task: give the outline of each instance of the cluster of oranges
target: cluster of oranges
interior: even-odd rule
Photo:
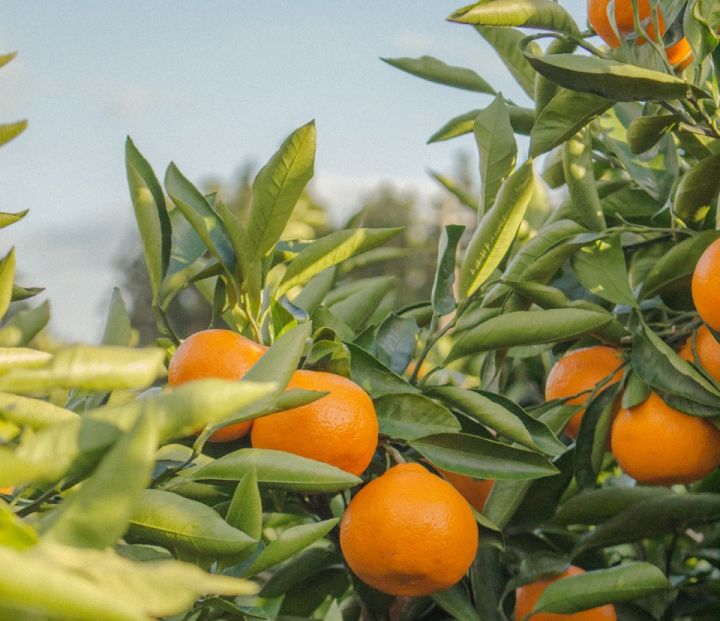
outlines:
[[[588,20],[595,31],[610,48],[616,49],[622,45],[610,21],[608,11],[610,0],[588,0]],[[623,37],[634,36],[636,31],[634,17],[633,5],[631,0],[614,0],[614,14],[617,30]],[[670,64],[677,69],[683,70],[694,60],[688,39],[684,36],[664,49]],[[638,14],[641,24],[651,39],[655,40],[655,23],[652,17],[652,8],[649,0],[638,0]],[[665,24],[662,14],[658,9],[658,21],[657,26],[662,37],[665,33]],[[645,39],[638,37],[636,44],[646,43]]]
[[[386,593],[402,596],[427,595],[452,586],[464,576],[473,561],[478,543],[477,523],[468,502],[451,484],[417,464],[399,464],[366,485],[350,502],[343,517],[340,533],[341,548],[350,567],[363,581]],[[357,384],[343,377],[328,373],[297,370],[287,387],[326,392],[324,397],[308,405],[269,415],[251,421],[228,425],[213,433],[209,439],[216,443],[236,440],[250,433],[252,447],[284,451],[330,464],[355,475],[361,475],[371,462],[378,443],[378,423],[372,400]],[[171,387],[201,378],[241,379],[268,349],[232,331],[216,329],[195,333],[180,345],[170,362],[168,376]]]

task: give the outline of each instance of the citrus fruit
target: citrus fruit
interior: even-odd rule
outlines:
[[[193,380],[209,378],[239,380],[267,350],[265,346],[258,344],[243,336],[229,330],[211,329],[196,333],[187,338],[177,349],[170,362],[168,369],[169,384],[174,387]],[[211,435],[208,441],[215,442],[228,442],[239,438],[247,434],[252,426],[252,421],[247,421],[222,428]]]
[[[635,407],[620,410],[612,426],[612,451],[620,467],[638,482],[650,485],[688,484],[703,478],[712,472],[720,463],[720,430],[707,420],[685,414],[668,406],[656,393],[651,392],[647,399]]]
[[[620,41],[611,24],[608,14],[608,5],[611,0],[588,0],[588,20],[595,31],[605,42],[610,48],[620,48]],[[634,33],[635,29],[632,0],[615,0],[614,11],[617,30],[626,37]],[[655,29],[651,19],[652,12],[649,0],[638,0],[638,11],[641,24],[653,41]],[[664,21],[661,14],[659,14],[659,27],[661,34],[664,34]],[[637,43],[644,43],[644,39],[638,38]]]
[[[720,330],[720,238],[709,246],[701,256],[694,270],[692,281],[692,297],[698,312],[706,324],[715,330]]]
[[[704,369],[716,380],[720,382],[720,345],[707,327],[703,325],[698,330],[695,345],[696,351],[700,362]],[[679,353],[682,358],[689,361],[694,361],[692,349],[692,338],[689,338],[684,344]]]
[[[681,70],[684,69],[692,62],[693,58],[692,50],[686,37],[684,37],[672,45],[666,48],[665,52],[671,65],[676,68]]]
[[[255,419],[251,437],[253,447],[280,450],[330,464],[358,476],[367,468],[376,450],[378,439],[378,421],[372,401],[365,391],[349,379],[330,373],[300,370],[294,373],[288,387],[316,391],[330,391],[327,395],[307,405]]]
[[[619,350],[604,346],[593,346],[572,351],[564,356],[554,365],[549,374],[546,382],[545,395],[547,401],[568,397],[584,392],[586,393],[566,401],[567,405],[581,405],[587,400],[590,391],[600,382],[609,375],[615,372],[611,381],[603,387],[603,390],[612,384],[622,379],[622,371],[619,367],[622,363],[622,358]],[[571,438],[576,439],[585,409],[576,413],[568,423],[564,431]]]
[[[564,573],[552,578],[544,578],[518,588],[516,592],[515,619],[519,621],[530,613],[542,593],[550,584],[566,577],[575,576],[586,572],[577,566],[570,566]],[[539,613],[529,617],[528,621],[616,621],[616,614],[613,605],[606,605],[574,613],[569,615],[550,613]]]
[[[494,484],[494,480],[490,479],[477,480],[471,477],[439,469],[438,471],[465,499],[475,510],[481,513]]]
[[[360,490],[347,507],[340,527],[340,545],[348,565],[359,578],[376,589],[395,596],[424,596],[450,587],[463,577],[474,560],[478,543],[478,529],[470,506],[454,487],[418,464],[401,464],[393,467]]]

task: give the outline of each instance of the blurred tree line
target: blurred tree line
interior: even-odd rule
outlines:
[[[403,233],[384,246],[389,248],[386,260],[365,266],[360,259],[351,271],[340,276],[344,281],[377,276],[393,276],[397,279],[392,306],[397,309],[429,298],[433,280],[440,231],[448,223],[463,224],[472,230],[478,216],[450,193],[444,192],[428,197],[421,197],[417,191],[400,191],[388,181],[358,197],[358,209],[349,221],[341,224],[338,228],[361,227],[379,228],[392,227],[405,227]],[[152,295],[140,243],[138,239],[126,254],[118,259],[118,268],[121,273],[121,288],[134,328],[138,331],[140,344],[151,344],[159,336],[151,308]],[[331,223],[332,207],[323,203],[311,187],[301,198],[283,235],[283,239],[313,239],[324,236],[335,229]],[[168,313],[177,334],[184,337],[208,327],[211,320],[211,306],[194,286],[184,291],[173,300]],[[247,164],[240,167],[231,182],[213,179],[200,184],[206,194],[215,193],[241,220],[245,221],[251,198],[252,181],[257,171],[252,165]],[[461,152],[456,159],[453,179],[467,195],[474,195],[470,158]]]

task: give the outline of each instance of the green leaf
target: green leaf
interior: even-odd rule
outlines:
[[[501,436],[536,452],[542,451],[549,455],[559,455],[567,449],[543,423],[534,418],[510,400],[490,392],[468,390],[456,387],[442,387],[430,390],[428,396],[439,399],[483,425],[495,431]]]
[[[666,488],[636,486],[638,487],[618,487],[598,489],[584,492],[573,497],[560,505],[550,523],[560,525],[585,524],[593,525],[601,523],[631,506],[648,500],[666,496],[673,493]]]
[[[256,261],[252,251],[253,243],[247,231],[238,217],[220,200],[215,200],[215,206],[232,246],[235,259],[235,275],[238,283],[243,291],[250,291],[259,301],[260,277],[260,262]]]
[[[165,187],[168,194],[176,206],[182,213],[210,252],[232,274],[234,269],[235,259],[232,244],[222,221],[212,208],[208,201],[202,194],[179,170],[175,164],[171,163],[167,169],[165,177]]]
[[[312,243],[300,252],[290,263],[276,291],[276,297],[280,297],[294,287],[305,283],[316,275],[330,267],[386,242],[401,232],[403,228],[388,228],[386,229],[355,229],[338,231],[330,234]]]
[[[446,225],[441,234],[438,251],[438,261],[431,296],[434,314],[438,316],[444,316],[454,311],[456,307],[456,302],[453,289],[455,278],[456,258],[457,248],[465,228],[461,225]]]
[[[466,299],[476,292],[487,280],[500,263],[513,242],[533,193],[533,178],[532,161],[530,159],[519,168],[502,184],[493,207],[484,215],[469,244],[461,267],[459,283],[462,300]]]
[[[517,159],[517,148],[512,127],[502,94],[498,94],[492,103],[483,111],[477,117],[474,124],[474,135],[479,150],[480,170],[482,186],[481,202],[479,208],[479,213],[486,213],[492,206],[501,186],[514,170]]]
[[[115,390],[146,387],[152,383],[162,369],[165,356],[165,351],[158,349],[136,349],[112,347],[72,346],[58,350],[50,361],[41,368],[24,368],[14,369],[0,377],[0,391],[21,393],[28,393],[56,388],[78,388],[88,390]]]
[[[271,488],[302,492],[318,492],[327,493],[341,491],[361,483],[359,478],[330,465],[281,451],[265,449],[240,449],[197,469],[187,471],[189,479],[195,481],[217,481],[221,482],[240,481],[245,475],[254,470],[259,484]]]
[[[298,367],[306,342],[310,335],[311,326],[308,322],[295,327],[284,334],[269,348],[253,366],[244,377],[244,380],[255,382],[276,382],[278,394],[284,391]]]
[[[615,304],[628,305],[637,308],[638,304],[629,286],[627,269],[621,243],[620,236],[596,240],[594,243],[581,247],[572,259],[572,267],[581,284],[587,289],[596,295]]]
[[[387,394],[374,400],[375,409],[378,419],[380,433],[396,439],[413,440],[432,434],[447,432],[451,433],[460,431],[461,427],[457,420],[449,410],[425,396],[417,394]]]
[[[323,569],[338,562],[338,552],[327,547],[318,546],[311,547],[300,553],[276,570],[262,588],[260,597],[271,598],[278,597],[298,585],[311,578]]]
[[[388,294],[398,285],[395,276],[389,276],[380,278],[373,287],[367,286],[357,291],[345,299],[330,306],[330,312],[356,333],[362,330]]]
[[[311,316],[317,308],[322,302],[330,291],[334,281],[336,268],[332,267],[323,270],[311,278],[298,294],[292,300],[293,305],[303,309]]]
[[[16,261],[14,248],[12,248],[6,256],[0,260],[0,319],[2,319],[7,311],[12,298],[13,282]]]
[[[128,536],[154,542],[169,548],[192,554],[219,556],[238,554],[255,545],[255,540],[226,523],[217,512],[201,503],[184,498],[168,491],[148,489],[143,492],[132,516]]]
[[[295,555],[323,537],[338,523],[339,518],[319,522],[294,526],[282,532],[279,537],[266,546],[247,570],[243,573],[243,577],[250,577],[262,572]]]
[[[536,72],[528,63],[519,48],[519,42],[525,38],[525,33],[515,29],[506,27],[476,26],[478,32],[495,50],[506,67],[530,99],[534,99],[535,81]],[[536,43],[533,47],[533,53],[541,53],[541,49]]]
[[[27,308],[14,313],[10,319],[6,321],[0,330],[0,347],[22,347],[28,345],[41,330],[46,327],[50,319],[50,302],[46,300],[41,304],[34,308]]]
[[[419,389],[412,385],[389,369],[369,353],[363,349],[351,343],[346,343],[350,355],[352,379],[375,399],[385,394],[400,393],[420,393]]]
[[[537,157],[559,146],[574,136],[594,119],[601,115],[612,106],[614,102],[590,93],[580,93],[570,90],[562,89],[548,104],[539,115],[531,131],[530,157]]]
[[[416,319],[409,317],[402,317],[392,312],[380,325],[377,330],[376,343],[380,362],[388,366],[391,371],[399,375],[405,372],[413,357],[416,345],[416,338],[420,331]]]
[[[410,446],[439,468],[479,479],[502,479],[513,480],[532,479],[557,474],[557,470],[550,462],[536,453],[467,434],[457,433],[439,433],[420,438],[409,442]]]
[[[26,129],[28,124],[27,120],[22,120],[22,121],[6,124],[0,124],[0,147],[16,137]]]
[[[432,599],[446,612],[451,615],[451,618],[461,621],[483,621],[473,606],[464,585],[461,582],[447,589],[432,594]]]
[[[448,176],[432,170],[428,170],[429,174],[441,185],[452,194],[464,205],[477,212],[478,210],[479,199],[454,179]],[[474,116],[471,123],[474,125]],[[457,225],[448,225],[451,226],[459,226]],[[473,131],[471,126],[470,131]]]
[[[150,482],[158,443],[157,427],[153,417],[145,416],[139,418],[131,430],[121,438],[107,454],[91,477],[84,482],[80,490],[68,498],[58,509],[48,514],[42,523],[44,540],[77,547],[89,547],[101,549],[115,544],[125,531],[143,491]]]
[[[101,341],[103,345],[120,346],[129,346],[131,339],[131,322],[119,289],[116,286],[113,290],[110,302],[110,306],[105,327]]]
[[[184,270],[192,265],[202,256],[206,249],[203,241],[195,231],[193,227],[184,216],[180,209],[172,209],[169,214],[172,230],[171,257],[168,269],[167,276],[172,276]]]
[[[262,505],[258,486],[257,477],[254,471],[250,471],[240,480],[234,493],[225,520],[233,527],[245,533],[254,539],[260,539],[262,532]]]
[[[627,142],[630,149],[633,154],[640,154],[646,152],[657,144],[661,138],[677,125],[680,120],[674,115],[668,114],[653,116],[641,116],[633,119],[628,127],[627,134]]]
[[[583,223],[590,229],[594,231],[602,231],[606,229],[606,224],[600,200],[594,175],[592,148],[592,137],[590,129],[586,127],[565,142],[563,146],[563,166],[564,176],[568,187],[570,200],[574,205]]]
[[[702,221],[710,210],[711,206],[716,203],[720,189],[720,154],[715,154],[693,165],[681,178],[675,197],[673,210],[676,216],[688,225],[692,225]]]
[[[316,132],[314,120],[293,132],[283,143],[280,148],[257,174],[252,187],[252,200],[247,223],[247,230],[257,256],[267,255],[279,240],[292,212],[306,185],[313,176],[316,145]]]
[[[76,420],[80,417],[75,413],[42,400],[14,395],[7,393],[0,393],[0,419],[6,420],[22,427],[26,426],[36,430],[58,423],[70,420]]]
[[[581,36],[579,30],[569,13],[557,3],[550,0],[497,0],[493,2],[481,2],[475,5],[461,9],[450,15],[447,19],[454,22],[488,26],[506,26],[530,28],[560,32],[577,37]]]
[[[442,61],[430,56],[423,56],[417,59],[407,58],[380,58],[385,62],[401,70],[426,80],[460,89],[494,95],[495,91],[487,82],[476,73],[470,69],[448,65]]]
[[[486,351],[523,345],[535,345],[575,339],[595,332],[612,322],[612,315],[577,309],[552,309],[539,311],[522,311],[504,314],[488,320],[477,327],[466,332],[456,341],[446,359],[445,363]]]
[[[475,121],[478,115],[482,113],[484,109],[475,109],[453,118],[444,125],[438,130],[428,139],[428,143],[440,142],[473,132]],[[507,109],[512,127],[515,133],[523,135],[530,135],[535,119],[533,110],[511,104],[506,104]]]
[[[17,52],[13,52],[8,54],[0,55],[0,67],[4,66],[5,65],[11,61],[17,56]]]
[[[38,534],[32,527],[14,513],[6,503],[0,501],[0,547],[4,547],[11,548],[15,550],[24,550],[35,546],[38,542]]]
[[[167,273],[170,259],[172,231],[163,191],[151,167],[135,146],[129,136],[126,141],[125,153],[127,176],[131,198],[142,242],[144,254],[154,300],[158,299],[163,279]]]
[[[541,594],[533,609],[533,613],[540,612],[562,614],[569,614],[616,602],[630,601],[648,597],[659,591],[669,591],[672,586],[659,568],[647,562],[637,562],[601,570],[591,571],[552,582]]]
[[[549,56],[540,56],[524,51],[525,56],[536,71],[548,79],[565,88],[579,92],[590,93],[615,101],[650,101],[683,99],[689,95],[700,99],[707,98],[708,94],[700,88],[686,83],[675,76],[612,60],[574,54],[557,54]]]
[[[29,210],[23,210],[23,211],[14,213],[0,212],[0,229],[11,225],[23,219],[29,212]]]
[[[667,291],[672,291],[689,288],[690,286],[695,266],[707,247],[720,237],[720,231],[704,231],[685,239],[671,247],[654,265],[644,280],[639,296],[640,300],[648,299]]]

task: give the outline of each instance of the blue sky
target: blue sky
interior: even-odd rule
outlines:
[[[107,2],[79,1],[5,0],[0,23],[0,53],[20,51],[17,59],[0,70],[0,123],[27,118],[31,126],[20,138],[0,149],[0,211],[31,210],[25,221],[2,231],[4,248],[16,244],[22,284],[46,287],[53,309],[52,331],[64,338],[92,342],[101,335],[104,307],[119,277],[113,266],[123,247],[132,242],[133,221],[126,185],[123,157],[124,137],[130,135],[161,177],[171,159],[194,182],[212,176],[227,178],[247,159],[262,164],[291,130],[316,118],[318,135],[315,190],[344,213],[354,206],[359,193],[385,179],[424,193],[435,191],[424,170],[429,167],[450,172],[458,149],[475,150],[470,136],[439,145],[425,145],[427,137],[453,116],[488,104],[489,97],[427,83],[380,62],[379,57],[433,55],[449,63],[471,67],[518,103],[528,103],[491,50],[471,27],[444,22],[446,16],[464,3],[441,0],[414,2],[291,2],[168,0]],[[585,3],[581,0],[561,2],[583,24]]]

